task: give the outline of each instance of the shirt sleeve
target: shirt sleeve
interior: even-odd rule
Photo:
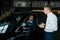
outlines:
[[[26,26],[26,23],[22,23],[21,27],[22,26]]]
[[[57,26],[57,17],[53,16],[50,16],[47,21],[46,25],[46,29],[53,31],[57,31],[58,27]]]

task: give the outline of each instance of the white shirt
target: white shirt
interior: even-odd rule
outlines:
[[[47,32],[52,32],[57,31],[58,27],[57,23],[57,19],[56,15],[51,12],[47,15],[46,25],[44,31]]]

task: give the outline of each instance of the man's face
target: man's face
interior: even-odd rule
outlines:
[[[47,14],[48,14],[50,10],[48,9],[50,8],[44,7],[44,13]]]
[[[29,19],[31,22],[33,20],[33,16],[30,16]]]

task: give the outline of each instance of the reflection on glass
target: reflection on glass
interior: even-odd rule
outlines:
[[[14,3],[14,7],[29,7],[30,6],[30,2],[28,1],[17,1],[15,2]]]
[[[47,1],[32,1],[32,7],[43,7],[46,3],[47,5]]]
[[[50,3],[52,6],[53,7],[60,7],[60,1],[51,1]]]

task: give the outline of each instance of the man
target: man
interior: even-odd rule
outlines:
[[[47,16],[46,24],[42,23],[38,26],[41,28],[44,28],[44,40],[54,40],[54,34],[53,34],[55,30],[56,32],[58,28],[57,25],[57,19],[56,15],[52,13],[51,9],[52,9],[50,5],[45,5],[44,8],[44,12]]]
[[[23,26],[24,31],[28,31],[26,33],[26,38],[25,36],[26,40],[31,40],[29,39],[34,40],[32,38],[32,34],[34,27],[35,29],[35,24],[34,17],[35,16],[31,15],[27,18],[29,19],[25,21],[21,26]]]
[[[30,26],[34,26],[35,24],[34,20],[34,16],[32,15],[30,15],[27,21],[22,24],[22,26],[27,26],[25,25]]]

